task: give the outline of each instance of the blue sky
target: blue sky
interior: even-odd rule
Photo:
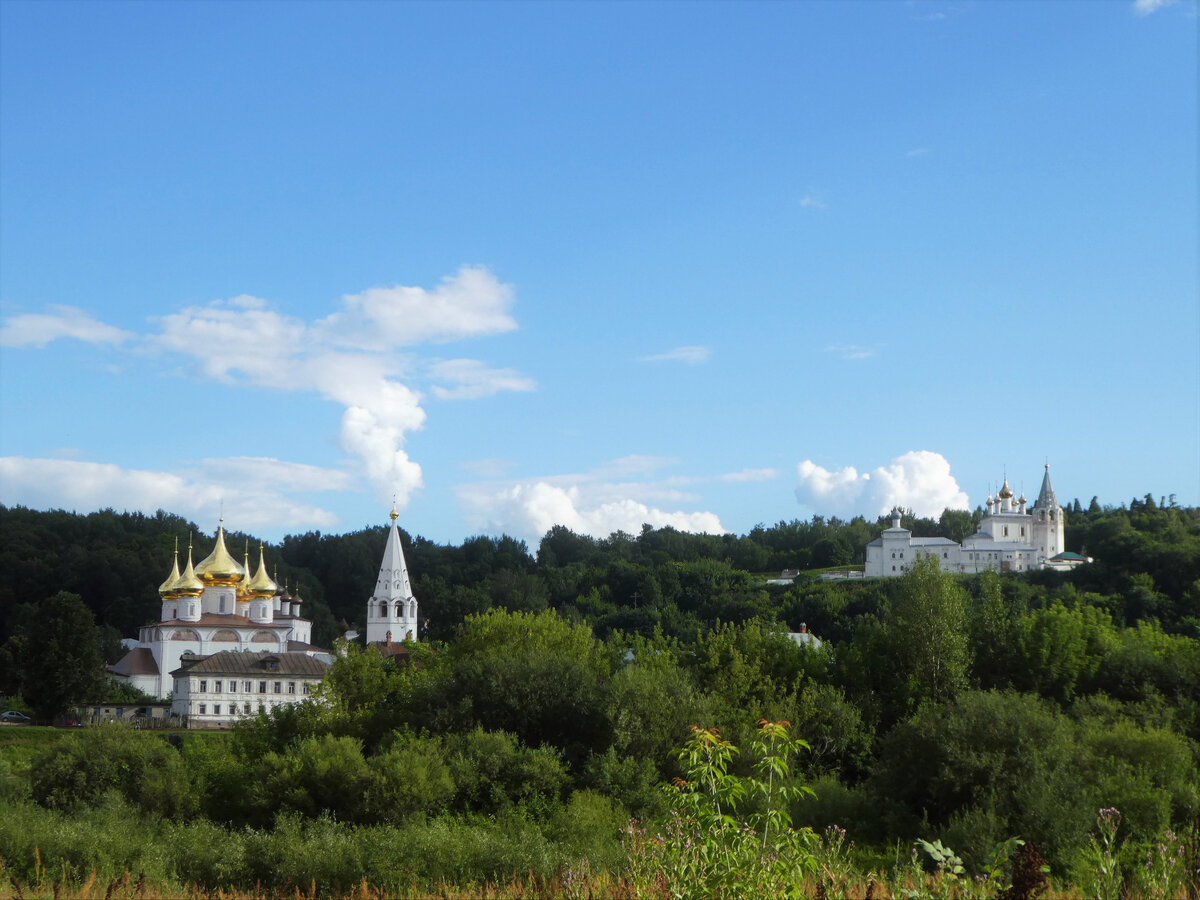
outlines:
[[[911,3],[5,3],[0,14],[0,502],[42,508],[167,510],[263,535],[348,531],[383,522],[395,496],[407,530],[442,542],[501,531],[535,542],[555,522],[598,535],[647,523],[714,532],[818,515],[876,515],[896,502],[926,514],[981,504],[1003,476],[1034,497],[1047,460],[1060,497],[1118,503],[1149,492],[1200,505],[1200,230],[1197,205],[1197,6],[1195,1]]]

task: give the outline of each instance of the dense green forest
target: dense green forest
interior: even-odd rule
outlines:
[[[138,822],[144,840],[173,848],[197,841],[231,848],[229,855],[178,851],[157,863],[171,877],[210,885],[280,883],[282,869],[266,860],[284,834],[293,848],[318,840],[344,848],[313,881],[344,886],[368,875],[382,885],[403,877],[482,878],[517,870],[550,871],[585,858],[595,872],[630,865],[630,817],[666,834],[681,813],[664,784],[696,776],[682,749],[701,726],[733,745],[727,776],[753,780],[763,722],[783,722],[809,745],[790,763],[786,799],[780,808],[798,828],[812,828],[820,849],[844,828],[863,872],[906,864],[913,841],[940,839],[977,872],[993,848],[1017,836],[1044,856],[1056,876],[1084,882],[1096,874],[1097,811],[1120,809],[1113,835],[1126,881],[1144,877],[1146,852],[1184,846],[1200,814],[1200,511],[1148,496],[1119,507],[1073,504],[1067,509],[1067,547],[1095,560],[1071,572],[956,577],[922,566],[900,579],[821,581],[811,570],[853,564],[885,523],[817,519],[757,527],[749,535],[695,535],[650,527],[600,540],[553,528],[532,554],[520,540],[476,536],[455,547],[404,536],[408,564],[427,629],[406,668],[346,646],[317,700],[245,722],[226,738],[170,743],[91,731],[0,769],[0,789],[17,812],[0,829],[0,854],[10,868],[38,847],[77,867],[134,852],[74,836],[93,856],[62,839],[63,816],[103,831],[114,815]],[[70,628],[87,628],[97,657],[114,652],[112,639],[158,617],[157,585],[169,570],[174,541],[195,526],[169,514],[74,514],[0,508],[0,674],[9,693],[31,689],[30,648]],[[266,555],[306,599],[318,642],[330,645],[347,626],[361,625],[387,532],[379,527],[347,535],[291,535]],[[948,511],[938,520],[905,518],[913,533],[962,539],[980,515]],[[766,833],[774,801],[749,792],[744,821]],[[365,837],[397,852],[389,866],[355,849]],[[824,642],[818,649],[799,647],[786,636],[803,623]],[[785,568],[806,570],[790,585],[767,587],[764,577]]]

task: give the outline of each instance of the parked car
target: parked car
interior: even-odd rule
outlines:
[[[0,715],[0,722],[7,724],[28,724],[32,721],[30,717],[18,711],[7,711]]]

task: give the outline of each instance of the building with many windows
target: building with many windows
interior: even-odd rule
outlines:
[[[321,657],[299,652],[275,653],[268,651],[225,651],[206,657],[184,654],[180,667],[170,673],[174,684],[172,714],[182,717],[188,728],[222,727],[241,717],[269,711],[307,698],[329,670],[331,664]]]
[[[257,570],[251,575],[248,547],[243,565],[234,560],[226,548],[223,521],[219,524],[212,552],[197,565],[193,565],[193,549],[189,540],[187,564],[181,574],[177,550],[172,570],[158,589],[162,600],[160,621],[140,628],[138,638],[127,654],[108,670],[112,678],[127,683],[156,698],[164,699],[174,689],[173,673],[186,657],[203,657],[228,651],[282,654],[322,655],[326,652],[310,644],[312,623],[301,615],[303,598],[279,586],[267,573],[262,545]]]
[[[193,565],[193,548],[189,543],[187,563],[181,574],[177,554],[171,572],[158,590],[163,600],[160,621],[140,628],[138,641],[119,662],[110,667],[110,676],[158,698],[172,697],[171,715],[183,717],[189,728],[223,727],[242,717],[308,698],[332,665],[329,653],[311,645],[311,622],[300,615],[303,598],[280,587],[267,573],[262,546],[257,569],[252,574],[247,551],[244,564],[238,564],[226,550],[223,523],[218,526],[214,549],[199,565]],[[390,514],[391,523],[373,595],[366,602],[366,642],[390,657],[405,654],[403,642],[418,637],[418,606],[411,587],[397,523],[398,514],[394,507]]]
[[[892,525],[866,547],[864,576],[896,577],[907,571],[918,558],[927,557],[935,558],[943,571],[965,574],[985,571],[1018,572],[1046,568],[1070,569],[1085,561],[1080,555],[1064,551],[1064,512],[1056,500],[1047,465],[1038,497],[1031,508],[1023,494],[1016,500],[1006,478],[996,497],[988,496],[985,514],[976,533],[964,539],[961,544],[944,537],[913,537],[909,530],[900,527],[900,510],[893,510]]]

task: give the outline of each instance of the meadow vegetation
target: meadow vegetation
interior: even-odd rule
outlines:
[[[242,896],[449,896],[1196,897],[1200,875],[1200,770],[1200,515],[1148,498],[1124,508],[1069,509],[1068,545],[1096,559],[1076,572],[954,577],[922,565],[900,580],[824,582],[802,576],[791,586],[767,588],[761,575],[796,559],[835,566],[874,535],[869,523],[784,523],[743,536],[690,536],[664,528],[598,541],[555,528],[532,556],[516,540],[476,538],[457,548],[413,541],[408,560],[431,632],[403,666],[348,644],[318,694],[305,703],[244,720],[231,733],[166,735],[113,727],[75,730],[0,728],[0,855],[5,883],[26,896],[166,896],[172,891],[233,891]],[[324,586],[322,601],[329,617],[361,618],[384,539],[373,531],[333,539],[310,535],[284,540],[282,556]],[[37,583],[53,515],[0,509],[3,540],[8,585]],[[143,570],[111,608],[129,611],[170,555]],[[20,642],[28,613],[7,608],[5,648]],[[949,513],[940,522],[908,520],[917,533],[968,527]],[[800,648],[786,635],[804,622],[824,643]],[[2,661],[9,689],[20,685],[19,652]],[[103,631],[106,606],[78,593]],[[147,524],[111,514],[127,535]],[[45,597],[83,585],[59,581]],[[366,567],[363,585],[347,574]]]

